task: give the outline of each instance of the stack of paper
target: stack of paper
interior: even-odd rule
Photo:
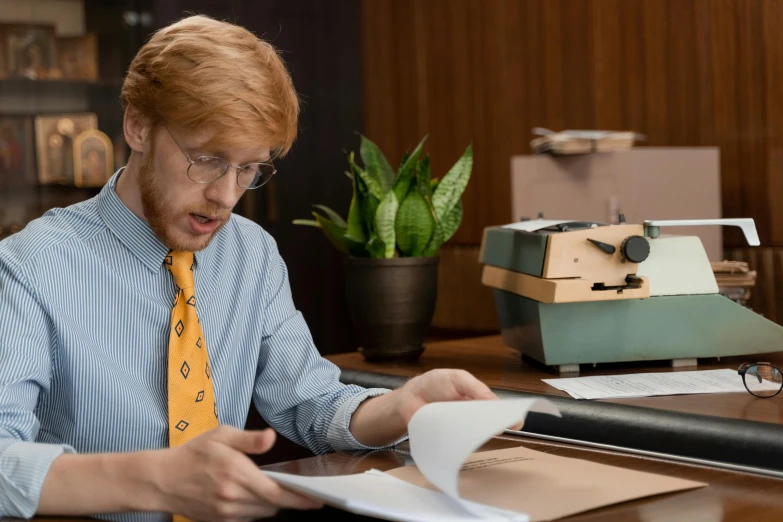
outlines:
[[[326,477],[308,477],[272,472],[266,474],[286,487],[321,500],[325,503],[351,512],[394,521],[474,521],[478,520],[527,521],[549,520],[620,502],[657,494],[699,487],[705,484],[549,455],[520,447],[471,455],[490,438],[522,420],[531,411],[560,416],[552,402],[542,399],[509,399],[497,401],[469,401],[434,403],[423,407],[414,416],[408,425],[411,454],[416,464],[385,472],[371,470],[361,474]]]
[[[554,132],[548,129],[534,128],[533,132],[541,136],[530,141],[531,147],[535,153],[568,154],[586,154],[596,152],[608,152],[629,150],[634,146],[634,142],[645,137],[632,131],[582,130],[566,130],[559,132]]]
[[[712,262],[711,265],[721,294],[746,307],[751,296],[751,288],[755,287],[757,275],[756,271],[750,270],[748,262],[736,261],[723,261],[719,262]]]
[[[742,380],[736,370],[721,369],[719,370],[685,371],[622,375],[567,378],[543,379],[544,382],[578,399],[599,399],[644,397],[662,395],[693,394],[740,392],[747,393]],[[779,384],[765,383],[764,385],[774,386],[774,390],[778,390]]]

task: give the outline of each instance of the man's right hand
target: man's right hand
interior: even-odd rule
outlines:
[[[78,454],[62,454],[53,461],[43,483],[36,515],[81,516],[103,513],[146,511],[165,511],[203,522],[243,522],[274,515],[282,508],[313,509],[322,507],[321,503],[283,488],[264,474],[246,454],[265,453],[275,442],[275,433],[270,429],[262,431],[245,431],[227,426],[221,426],[193,439],[186,444],[172,448],[124,453]]]
[[[265,475],[246,454],[259,454],[267,452],[274,444],[276,433],[270,429],[259,431],[245,431],[227,426],[221,426],[199,436],[184,445],[163,450],[156,481],[161,494],[162,505],[166,511],[185,516],[191,520],[208,521],[238,521],[273,516],[282,508],[305,509],[322,508],[322,503],[285,489]]]

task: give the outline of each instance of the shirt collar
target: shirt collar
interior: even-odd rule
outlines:
[[[170,249],[154,234],[147,222],[137,216],[123,203],[115,192],[117,180],[126,167],[121,167],[108,181],[97,196],[99,214],[113,235],[145,266],[152,272],[157,272],[162,268],[164,260]],[[207,248],[201,251],[195,252],[195,259],[196,267],[202,266],[209,260],[211,248],[215,238],[213,238]]]

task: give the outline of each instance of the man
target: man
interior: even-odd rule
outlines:
[[[266,477],[245,454],[264,453],[274,444],[274,431],[242,431],[251,401],[275,431],[317,452],[383,447],[404,439],[408,420],[424,404],[435,401],[497,398],[488,388],[464,371],[440,370],[418,376],[396,391],[341,385],[338,368],[319,356],[303,319],[292,303],[286,269],[272,238],[255,223],[230,213],[246,190],[261,186],[275,173],[270,161],[287,153],[297,133],[298,103],[289,75],[273,48],[237,26],[198,16],[185,19],[156,33],[133,59],[122,90],[125,138],[132,152],[126,167],[115,174],[97,197],[67,208],[52,210],[0,244],[0,516],[103,514],[118,519],[160,519],[169,512],[195,520],[247,520],[270,515],[283,508],[310,509],[321,505],[283,488]]]

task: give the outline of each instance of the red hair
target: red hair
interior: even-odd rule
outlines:
[[[283,156],[289,151],[296,137],[299,111],[299,101],[286,67],[275,48],[242,27],[200,15],[183,19],[156,32],[139,51],[130,65],[121,92],[123,110],[131,104],[154,125],[164,121],[194,129],[208,127],[216,131],[211,145],[258,145],[269,146],[274,156]]]

